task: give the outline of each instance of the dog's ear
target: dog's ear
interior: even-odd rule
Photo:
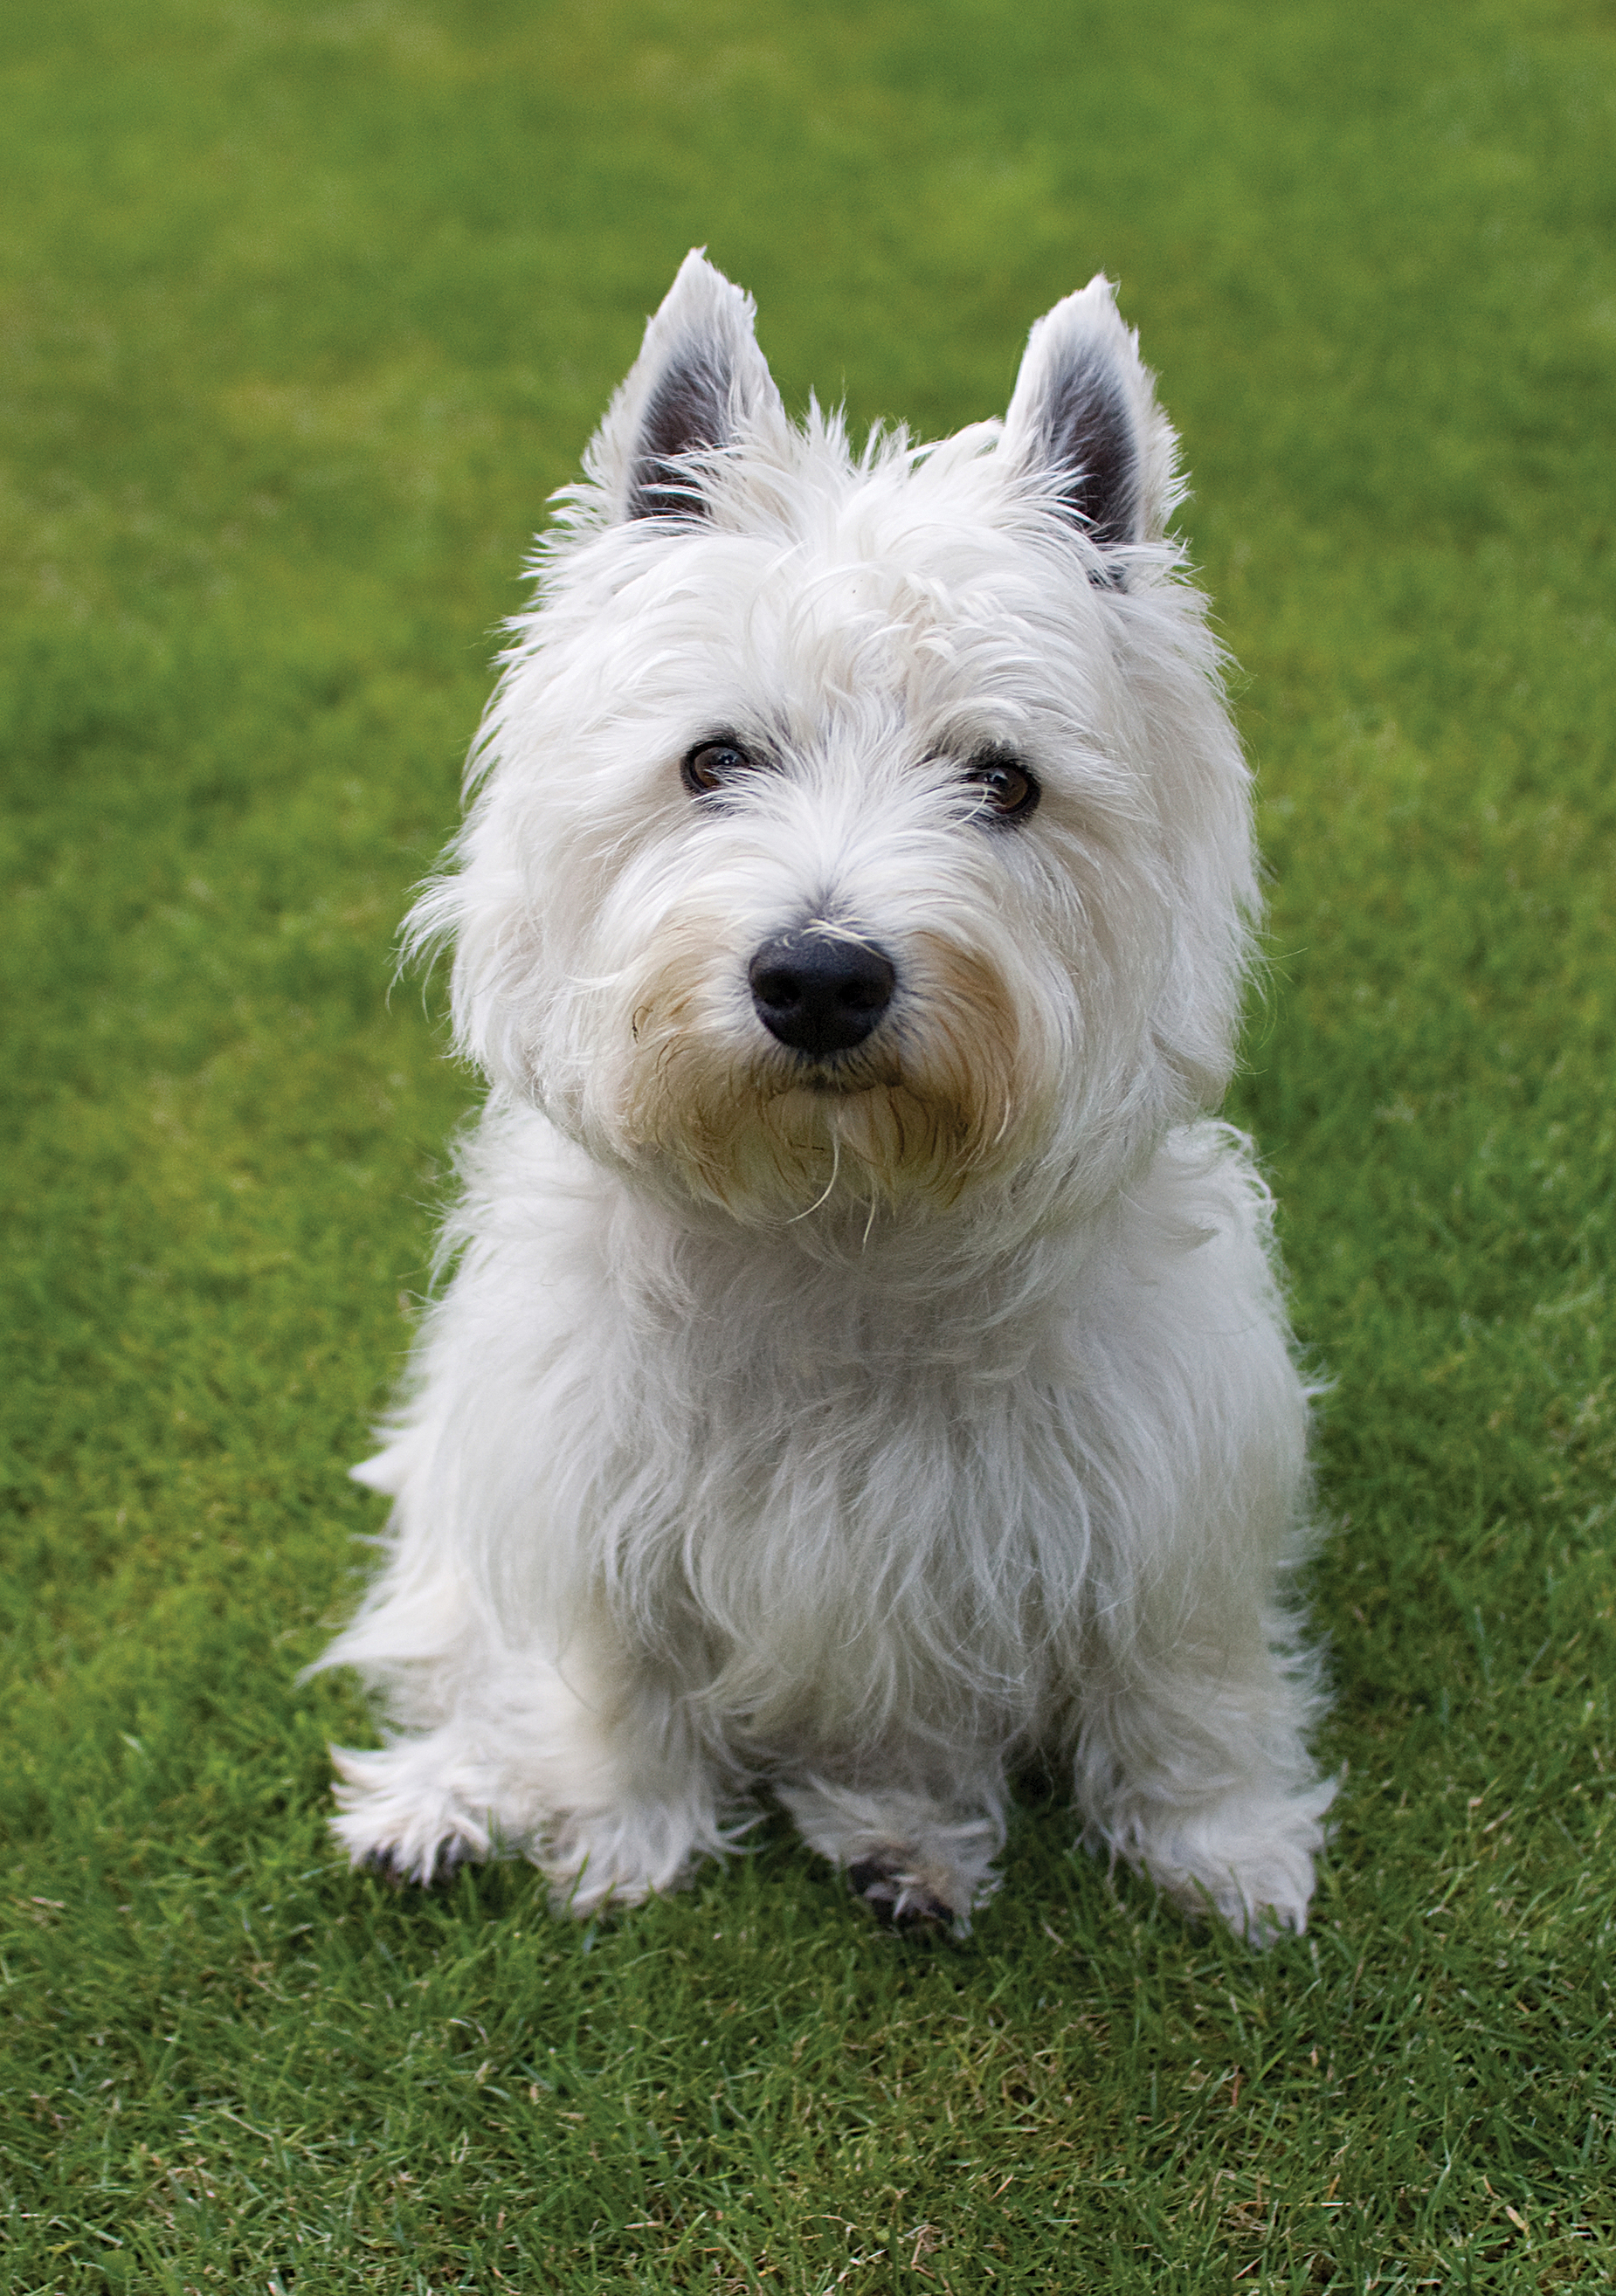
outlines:
[[[1034,324],[1005,420],[1001,450],[1030,474],[1054,481],[1058,501],[1101,555],[1093,578],[1120,586],[1125,570],[1110,554],[1134,544],[1159,540],[1176,500],[1174,436],[1155,399],[1153,379],[1140,359],[1136,337],[1122,322],[1110,282],[1100,275]]]
[[[693,249],[684,261],[663,303],[647,324],[640,356],[614,398],[586,461],[591,475],[606,493],[611,518],[697,520],[708,514],[698,471],[683,458],[726,447],[744,425],[767,410],[781,411],[779,395],[753,335],[753,301]]]

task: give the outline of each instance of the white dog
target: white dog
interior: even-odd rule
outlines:
[[[354,1857],[425,1882],[459,1859],[522,1849],[577,1913],[676,1886],[701,1854],[724,1850],[760,1787],[890,1919],[964,1922],[992,1889],[1013,1762],[1036,1749],[1070,1760],[1087,1841],[1254,1939],[1304,1924],[1330,1794],[1303,1742],[1317,1694],[1284,1587],[1305,1522],[1307,1406],[1272,1268],[1268,1202],[1240,1136],[1208,1120],[1229,1078],[1256,896],[1248,777],[1220,692],[1218,652],[1166,523],[1178,496],[1174,437],[1103,278],[1034,327],[1007,415],[923,448],[890,431],[854,455],[834,414],[790,423],[753,336],[751,301],[693,252],[655,317],[542,556],[538,603],[514,627],[453,872],[427,889],[409,928],[416,949],[452,939],[456,1043],[491,1079],[444,1245],[455,1271],[423,1332],[406,1405],[360,1479],[395,1499],[386,1570],[329,1655],[384,1690],[394,1730],[380,1751],[339,1751],[338,1834]]]

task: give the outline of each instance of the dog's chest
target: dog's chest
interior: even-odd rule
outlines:
[[[726,1702],[778,1726],[800,1728],[803,1703],[843,1713],[898,1695],[898,1685],[942,1675],[1019,1710],[1031,1696],[1054,1612],[1075,1619],[1088,1531],[1072,1395],[1028,1347],[962,1362],[939,1331],[878,1316],[827,1317],[811,1295],[791,1315],[688,1316],[645,1346],[643,1325],[619,1371],[611,1468],[601,1486],[608,1573],[625,1626],[638,1640],[698,1659]]]

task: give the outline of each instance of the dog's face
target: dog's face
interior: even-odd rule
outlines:
[[[460,871],[426,894],[416,936],[455,935],[456,1017],[463,1046],[603,1161],[753,1218],[856,1216],[884,1203],[1037,1218],[1049,1204],[1097,1201],[1170,1122],[1217,1099],[1227,1078],[1252,887],[1247,788],[1200,607],[1161,532],[1174,497],[1172,437],[1103,280],[1058,307],[1035,329],[1007,418],[917,452],[898,433],[854,458],[834,418],[788,424],[752,336],[748,300],[695,255],[687,260],[596,440],[484,730],[487,776],[462,841]]]

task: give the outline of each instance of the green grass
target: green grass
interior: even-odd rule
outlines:
[[[1127,2290],[1591,2289],[1616,2270],[1612,2021],[1616,1406],[1616,635],[1612,474],[1616,382],[1616,26],[1600,0],[1235,1],[723,0],[12,1],[0,56],[0,737],[4,751],[4,1256],[0,2285],[8,2290]],[[583,1931],[551,1920],[525,1867],[463,1875],[435,1899],[349,1876],[324,1836],[326,1736],[365,1726],[350,1685],[295,1679],[351,1595],[378,1505],[342,1480],[406,1348],[450,1128],[471,1095],[414,988],[388,996],[392,929],[444,834],[522,553],[687,245],[752,287],[781,383],[938,430],[1002,406],[1029,320],[1101,265],[1120,278],[1195,471],[1189,529],[1235,653],[1273,880],[1272,964],[1236,1100],[1274,1170],[1300,1331],[1333,1377],[1319,1445],[1328,1540],[1312,1580],[1338,1693],[1325,1751],[1350,1767],[1313,1934],[1255,1961],[1071,1854],[1060,1797],[1026,1797],[998,1902],[958,1949],[885,1938],[780,1829],[687,1895]]]

